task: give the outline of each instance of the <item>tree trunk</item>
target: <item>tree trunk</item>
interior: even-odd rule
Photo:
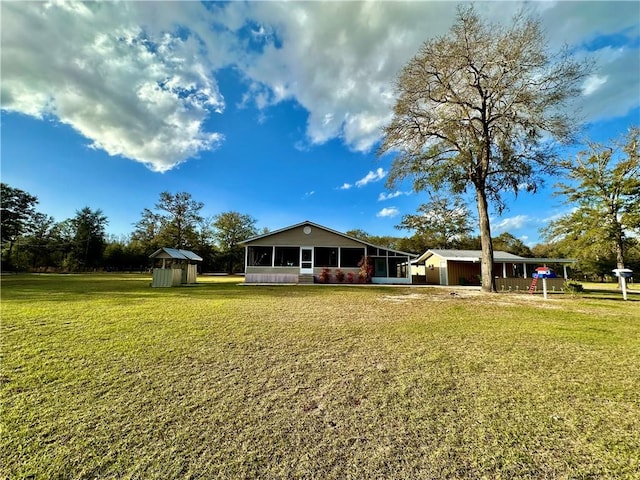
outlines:
[[[488,205],[485,192],[481,188],[476,187],[477,206],[478,210],[480,232],[482,249],[481,266],[481,271],[482,291],[490,293],[496,292],[495,281],[493,274],[493,246],[491,236],[490,224],[488,212]]]
[[[8,269],[13,270],[12,261],[12,252],[14,244],[14,240],[9,240],[9,247],[7,251],[5,259],[3,263],[3,270]]]

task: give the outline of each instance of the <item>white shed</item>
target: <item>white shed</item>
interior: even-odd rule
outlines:
[[[192,284],[196,283],[197,277],[197,267],[196,263],[203,260],[200,256],[191,251],[173,248],[163,247],[149,256],[158,264],[162,260],[162,266],[157,268],[153,267],[153,276],[152,287],[169,287],[184,284]]]

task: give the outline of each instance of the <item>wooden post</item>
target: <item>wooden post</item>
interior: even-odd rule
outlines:
[[[546,276],[543,276],[543,291],[544,299],[547,299],[547,289]]]

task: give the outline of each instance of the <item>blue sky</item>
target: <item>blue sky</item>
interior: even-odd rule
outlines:
[[[384,187],[393,156],[375,157],[381,129],[389,120],[394,99],[393,81],[397,72],[426,39],[446,33],[454,19],[457,2],[242,2],[206,4],[191,2],[74,3],[70,2],[1,2],[2,68],[1,181],[39,197],[39,210],[62,222],[84,206],[102,210],[109,220],[108,233],[129,234],[144,208],[152,208],[162,191],[186,191],[205,204],[205,217],[232,210],[252,215],[260,228],[278,229],[307,219],[340,231],[360,228],[375,235],[409,235],[394,228],[404,214],[413,214],[429,197],[411,192],[409,183],[391,191]],[[586,132],[593,140],[604,141],[621,136],[631,124],[640,124],[640,5],[636,2],[544,2],[527,2],[532,12],[540,17],[553,51],[566,44],[578,58],[591,58],[597,67],[584,84],[578,114],[587,124]],[[523,193],[508,202],[509,209],[491,220],[494,235],[507,231],[530,244],[538,242],[539,228],[571,209],[551,195],[554,178],[536,195]],[[506,22],[523,6],[521,2],[476,2],[477,10],[488,19]]]

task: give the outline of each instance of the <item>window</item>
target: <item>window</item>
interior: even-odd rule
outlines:
[[[340,266],[344,268],[357,267],[359,262],[361,261],[365,254],[365,248],[341,248],[341,259]]]
[[[374,272],[373,276],[378,277],[387,277],[387,259],[383,257],[377,257],[373,259],[374,267]]]
[[[314,252],[315,256],[314,263],[316,267],[338,267],[338,247],[316,247]]]
[[[299,247],[275,247],[275,257],[274,266],[278,266],[289,267],[299,266],[300,251]]]
[[[248,258],[247,262],[249,266],[272,266],[272,259],[273,247],[255,246],[249,246],[248,249]]]

